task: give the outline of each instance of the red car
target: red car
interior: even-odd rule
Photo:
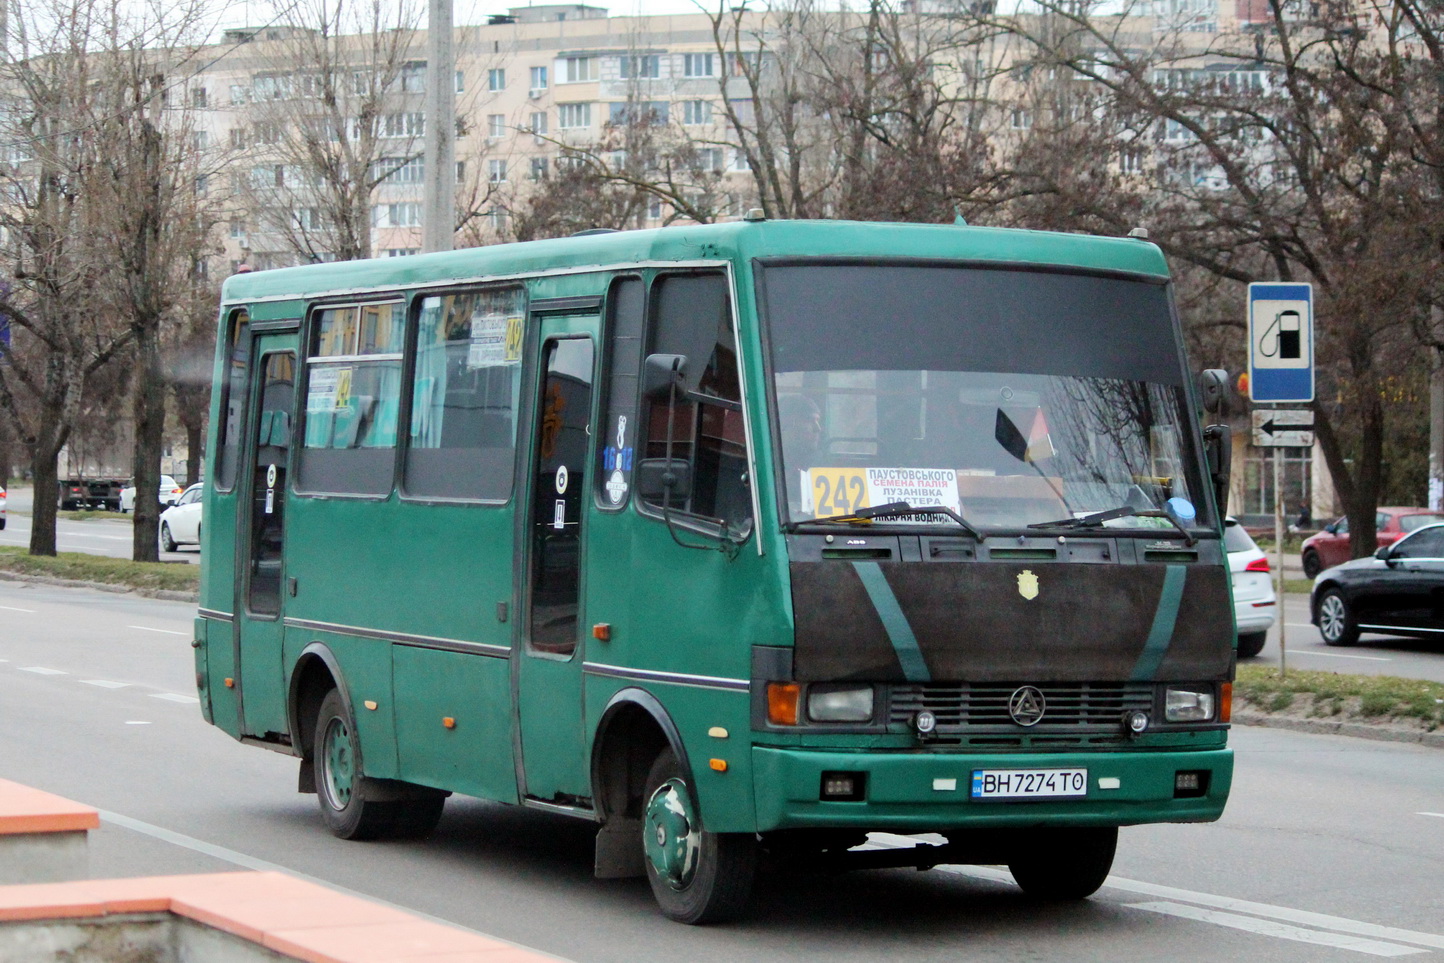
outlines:
[[[1348,519],[1343,517],[1328,525],[1321,531],[1305,540],[1301,547],[1301,557],[1304,574],[1311,579],[1325,569],[1341,564],[1351,559]],[[1444,521],[1444,513],[1424,508],[1387,507],[1376,509],[1377,548],[1388,546],[1420,527]]]

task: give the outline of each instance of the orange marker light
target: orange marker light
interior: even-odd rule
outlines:
[[[800,699],[800,686],[796,683],[769,683],[767,689],[768,721],[776,725],[796,725],[798,721],[798,711]]]
[[[456,720],[452,717],[443,717],[442,722],[443,726],[448,729],[454,729],[456,726]]]
[[[1229,723],[1231,719],[1232,687],[1232,682],[1224,682],[1221,687],[1219,711],[1219,718],[1221,723]]]
[[[611,627],[609,623],[598,623],[593,625],[592,632],[594,638],[601,641],[609,641],[610,637]]]
[[[228,688],[234,688],[235,682],[233,678],[224,678],[224,685]]]
[[[725,772],[728,768],[728,764],[725,760],[717,758],[710,759],[709,765],[711,769],[718,772]]]

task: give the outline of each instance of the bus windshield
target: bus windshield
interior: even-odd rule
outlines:
[[[976,530],[1100,527],[1151,530],[1196,525],[1204,513],[1203,484],[1187,408],[1182,356],[1162,284],[1085,274],[951,266],[799,264],[764,265],[760,287],[769,342],[787,518],[792,523],[836,517],[882,505],[945,506]],[[873,524],[953,526],[959,522],[948,514],[890,512]]]

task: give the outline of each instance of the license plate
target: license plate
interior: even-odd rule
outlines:
[[[972,772],[971,799],[985,799],[1079,798],[1087,796],[1088,774],[1085,768],[977,770]]]

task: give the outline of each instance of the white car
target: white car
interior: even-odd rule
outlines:
[[[159,493],[159,502],[162,508],[173,505],[177,502],[183,491],[174,478],[168,475],[162,475],[160,480]],[[136,493],[136,489],[133,481],[122,488],[120,494],[120,509],[122,513],[133,512]]]
[[[198,483],[184,490],[174,504],[161,513],[160,520],[160,538],[162,550],[173,553],[180,544],[199,544],[204,484]]]
[[[1264,647],[1266,637],[1276,618],[1277,605],[1268,557],[1257,546],[1244,528],[1233,518],[1226,518],[1224,533],[1224,544],[1230,569],[1238,638],[1237,653],[1239,658],[1250,658],[1258,655]]]

